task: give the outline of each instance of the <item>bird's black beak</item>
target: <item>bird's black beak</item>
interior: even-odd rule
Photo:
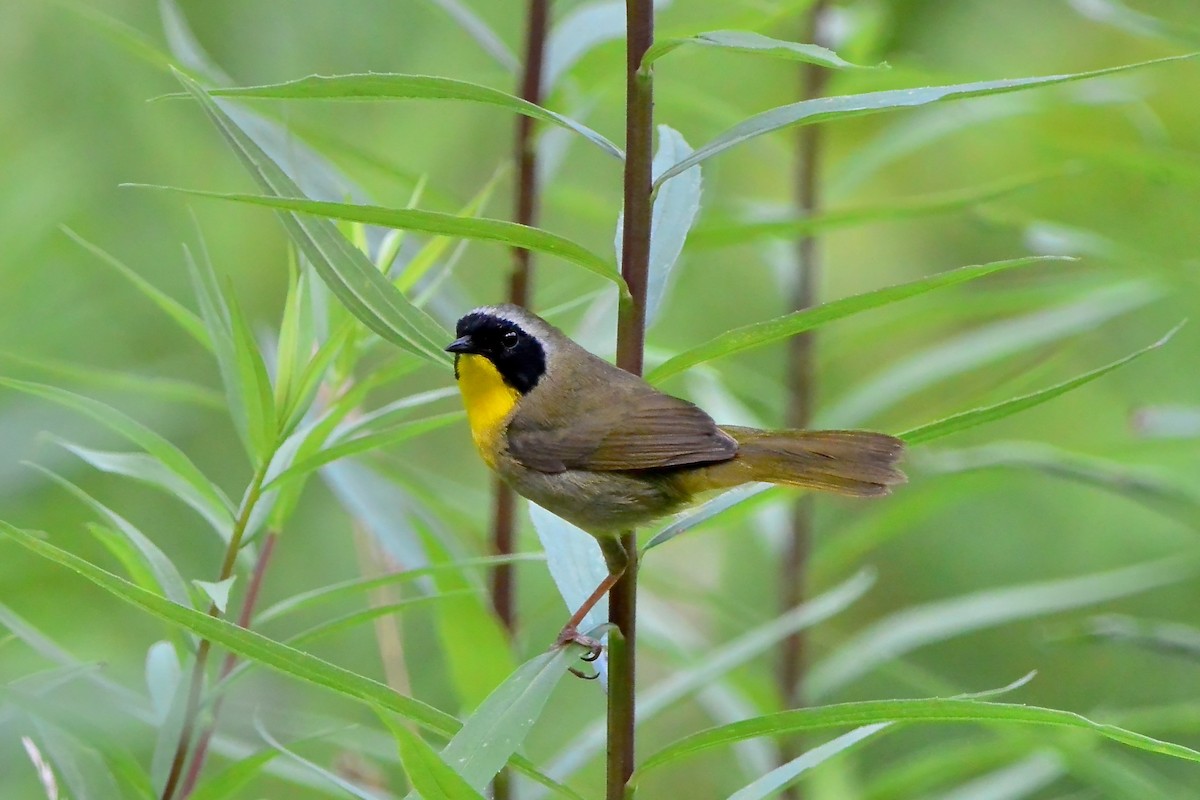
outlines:
[[[464,354],[477,352],[471,336],[467,335],[459,338],[444,348],[448,352],[458,354]]]

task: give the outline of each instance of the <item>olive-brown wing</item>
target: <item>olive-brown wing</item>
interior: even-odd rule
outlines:
[[[608,398],[589,414],[576,414],[571,424],[551,428],[541,427],[517,417],[507,429],[509,453],[526,467],[548,473],[556,473],[571,469],[602,471],[644,470],[728,460],[737,453],[738,445],[734,439],[719,428],[705,412],[692,404],[646,387],[645,390]]]

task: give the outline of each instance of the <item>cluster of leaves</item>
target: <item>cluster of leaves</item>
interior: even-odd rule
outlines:
[[[234,797],[261,774],[339,796],[378,797],[382,794],[294,752],[312,739],[334,739],[398,768],[422,798],[477,798],[505,763],[534,783],[529,793],[581,797],[568,781],[603,750],[603,722],[597,719],[542,765],[517,754],[577,652],[552,650],[518,665],[478,593],[472,571],[496,560],[466,555],[449,529],[455,510],[372,456],[460,418],[458,412],[428,412],[453,391],[404,393],[402,380],[421,368],[446,368],[446,325],[425,309],[452,288],[463,241],[493,241],[553,256],[614,284],[619,303],[629,298],[614,260],[558,233],[482,217],[493,182],[456,214],[420,210],[421,185],[402,209],[374,205],[342,175],[335,191],[320,190],[314,176],[336,172],[319,152],[289,145],[290,162],[278,158],[285,132],[246,102],[259,99],[388,101],[418,99],[483,103],[533,117],[621,159],[620,148],[581,122],[481,84],[421,75],[376,74],[312,77],[276,85],[213,89],[221,76],[194,43],[177,8],[163,0],[164,17],[174,52],[168,55],[112,21],[81,10],[130,51],[175,75],[256,183],[258,194],[173,190],[275,209],[297,253],[282,318],[274,335],[256,334],[202,246],[185,252],[199,314],[157,290],[119,260],[70,232],[71,236],[128,279],[213,357],[251,473],[237,502],[170,441],[109,405],[54,386],[4,378],[3,385],[78,411],[130,442],[133,452],[101,451],[61,439],[61,445],[98,470],[133,479],[181,499],[215,530],[227,555],[212,580],[188,580],[149,534],[63,477],[45,473],[96,512],[92,533],[125,572],[125,578],[11,524],[0,527],[8,542],[65,567],[165,624],[169,634],[146,652],[146,690],[134,691],[79,661],[8,609],[0,606],[0,624],[53,665],[7,686],[0,715],[31,724],[28,742],[49,793],[57,775],[73,797],[158,797],[190,736],[212,735],[212,749],[233,761],[224,771],[202,772],[191,798]],[[832,617],[871,590],[871,573],[862,572],[796,609],[699,655],[700,640],[652,598],[643,611],[649,646],[677,668],[638,695],[641,724],[693,697],[718,724],[659,747],[640,763],[633,790],[666,766],[717,747],[736,746],[749,774],[732,799],[766,798],[841,753],[916,722],[1008,723],[999,736],[930,754],[874,779],[863,794],[877,798],[927,789],[948,777],[1007,770],[1037,789],[1066,774],[1100,789],[1168,796],[1172,787],[1139,765],[1095,750],[1096,737],[1189,761],[1200,761],[1197,751],[1072,713],[969,696],[924,675],[933,698],[832,704],[779,713],[729,676],[791,633]],[[745,120],[694,150],[677,130],[659,125],[648,320],[655,320],[684,247],[750,243],[876,220],[959,210],[1048,178],[1038,175],[954,195],[785,220],[738,219],[697,227],[703,163],[730,148],[780,129],[1102,77],[1159,61],[1080,73],[847,95],[783,105]],[[812,671],[810,693],[819,700],[917,648],[982,629],[1144,592],[1195,575],[1194,563],[1171,559],[1088,576],[982,592],[896,612],[837,645]],[[830,424],[861,424],[918,391],[1000,359],[1058,341],[1155,300],[1158,287],[1142,282],[1089,289],[1051,307],[970,331],[882,372],[825,412]],[[413,569],[320,587],[256,611],[247,597],[270,537],[282,537],[312,476],[320,474],[354,517]],[[303,644],[435,601],[442,647],[464,718],[301,650]],[[648,379],[711,374],[711,363],[885,305],[1018,269],[1052,269],[1055,256],[1024,256],[940,273],[738,328],[659,360]],[[255,740],[211,730],[220,699],[235,681],[261,665],[374,710],[381,724],[352,734],[337,719],[282,745],[255,713]],[[1200,500],[1187,486],[1043,447],[1011,442],[983,450],[931,453],[922,466],[933,472],[1000,466],[1037,469],[1117,491],[1194,524]],[[1170,335],[1122,358],[1036,390],[913,427],[901,435],[914,446],[1018,413],[1100,378],[1163,344]],[[589,592],[604,564],[592,539],[536,508],[532,517],[554,580],[569,607]],[[623,32],[622,3],[586,3],[558,22],[545,78],[551,89],[584,53]],[[700,46],[815,63],[830,69],[864,69],[823,48],[771,39],[757,32],[721,30],[663,39],[642,68],[680,48]],[[52,697],[61,686],[78,683],[94,688],[107,708],[154,731],[153,757],[144,765],[121,743],[79,725]],[[666,525],[644,545],[648,551],[709,520],[749,524],[767,487],[749,487],[723,496]],[[288,637],[272,633],[275,621],[402,583],[414,597],[333,618]],[[880,526],[842,539],[819,559],[818,568],[838,575],[903,526],[903,505]],[[774,766],[761,738],[851,729],[781,766]],[[498,37],[465,6],[440,2],[503,65],[512,59]],[[206,673],[205,641],[239,659],[194,696]],[[1171,637],[1154,628],[1107,625],[1087,634],[1163,641]],[[1147,414],[1144,425],[1177,431],[1195,423],[1194,411]],[[169,388],[178,399],[213,405],[211,389],[182,383]],[[705,384],[714,404],[737,405],[735,395],[720,380]],[[1087,732],[1088,738],[1047,734],[1036,727]],[[243,625],[230,622],[240,594]],[[371,406],[381,391],[401,399]]]

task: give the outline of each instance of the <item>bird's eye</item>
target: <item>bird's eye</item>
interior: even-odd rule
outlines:
[[[507,331],[501,338],[501,342],[506,349],[511,349],[516,347],[519,341],[519,337],[517,333],[512,331]]]

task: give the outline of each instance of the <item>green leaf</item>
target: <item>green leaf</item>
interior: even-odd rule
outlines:
[[[463,418],[465,412],[455,411],[401,424],[346,440],[329,444],[314,455],[294,464],[270,479],[264,486],[264,491],[275,488],[288,481],[308,474],[325,465],[343,458],[395,445],[427,432],[438,429]]]
[[[81,446],[57,437],[52,437],[63,447],[102,472],[130,477],[159,489],[189,506],[202,516],[220,536],[227,539],[232,528],[233,516],[223,503],[218,503],[197,491],[194,486],[166,467],[161,460],[144,453],[127,453],[97,450]]]
[[[1109,364],[1042,390],[993,405],[974,409],[911,429],[899,435],[910,445],[922,443],[1006,417],[1046,402],[1094,380],[1129,363],[1145,354],[1166,344],[1179,329],[1178,325],[1158,341]]]
[[[778,796],[778,792],[794,783],[800,776],[824,762],[872,737],[890,727],[892,723],[882,722],[862,726],[809,749],[799,756],[759,777],[727,798],[727,800],[762,800]]]
[[[403,99],[462,100],[497,106],[536,119],[564,127],[577,133],[612,156],[623,158],[622,150],[600,134],[576,121],[505,92],[475,83],[435,76],[388,73],[371,73],[328,76],[313,75],[285,83],[246,87],[236,87],[211,90],[210,94],[220,97],[308,100],[312,99],[369,101]]]
[[[450,768],[438,753],[419,736],[404,726],[393,722],[389,715],[383,714],[382,718],[389,727],[398,747],[401,763],[413,789],[424,800],[483,800],[483,795],[471,787],[460,775]]]
[[[266,743],[283,755],[337,787],[346,793],[360,800],[378,800],[377,794],[367,790],[314,762],[303,757],[284,746],[273,737],[265,728],[257,714],[254,721],[256,730]]]
[[[603,0],[599,2],[584,3],[573,8],[554,24],[546,40],[542,73],[543,91],[547,97],[555,90],[564,75],[585,55],[606,42],[623,40],[626,34],[626,4],[621,0]],[[660,0],[654,3],[655,7],[666,4]]]
[[[449,336],[436,321],[411,305],[375,267],[363,253],[352,246],[330,221],[286,213],[279,216],[285,228],[325,283],[350,311],[369,328],[386,340],[435,363],[445,363],[449,357],[441,350]],[[233,120],[193,81],[178,72],[178,78],[192,97],[196,99],[261,188],[278,197],[300,197],[300,189]]]
[[[1080,638],[1129,645],[1142,649],[1178,656],[1200,663],[1200,629],[1183,623],[1141,619],[1125,615],[1108,614],[1094,617],[1086,621],[1078,632],[1064,638]]]
[[[1173,560],[1157,562],[1067,579],[991,589],[906,609],[883,618],[839,646],[832,655],[811,667],[805,686],[813,697],[825,697],[867,674],[877,666],[924,646],[975,631],[1016,621],[1083,607],[1139,593],[1185,579],[1197,571],[1195,566]]]
[[[275,446],[279,428],[273,389],[262,354],[234,294],[229,291],[227,300],[230,314],[231,331],[238,372],[238,386],[241,392],[241,404],[247,415],[248,432],[255,445],[254,453],[257,457],[257,464],[269,459]]]
[[[35,469],[57,483],[106,520],[113,531],[129,544],[145,569],[153,579],[154,587],[165,597],[178,604],[190,606],[190,598],[185,581],[173,563],[156,544],[131,523],[70,481],[43,467],[30,465]]]
[[[1024,190],[1063,176],[1066,171],[1061,169],[1007,178],[990,184],[896,199],[876,205],[853,208],[834,209],[812,215],[769,220],[740,222],[716,222],[698,226],[689,237],[688,247],[695,249],[724,247],[756,242],[765,238],[786,239],[879,222],[910,219],[962,211]]]
[[[926,388],[980,366],[1099,327],[1105,321],[1144,306],[1162,295],[1160,287],[1144,282],[1127,282],[1101,288],[1063,305],[992,323],[952,337],[898,361],[865,381],[819,415],[813,427],[857,427]]]
[[[938,289],[970,281],[995,273],[1044,262],[1070,260],[1059,257],[1027,257],[964,267],[916,280],[845,298],[769,320],[733,329],[716,337],[701,345],[676,355],[649,372],[646,379],[652,383],[658,383],[670,376],[702,363],[784,339],[839,319]]]
[[[778,107],[754,116],[725,132],[667,170],[657,181],[656,185],[709,158],[749,139],[790,126],[823,122],[947,101],[1012,92],[1115,74],[1152,65],[1163,64],[1193,58],[1196,54],[1187,54],[1086,72],[1026,78],[1010,79],[931,87],[891,90],[864,94],[812,99]]]
[[[442,751],[441,757],[477,791],[482,791],[520,746],[534,723],[541,714],[549,697],[570,664],[582,654],[582,648],[574,645],[541,654],[526,662],[489,695]]]
[[[814,44],[808,44],[779,40],[752,31],[738,30],[720,30],[696,34],[690,37],[661,39],[655,42],[643,57],[641,67],[643,72],[658,59],[684,45],[715,47],[740,52],[803,62],[833,69],[864,69],[887,68],[886,62],[875,67],[851,63],[843,59],[830,49]]]
[[[193,579],[192,583],[201,590],[213,606],[215,606],[223,616],[226,612],[230,593],[237,577],[236,575],[218,582],[212,582]]]
[[[224,193],[142,184],[124,184],[131,187],[156,189],[273,208],[307,215],[358,222],[387,227],[420,231],[495,242],[556,256],[586,269],[616,284],[624,296],[628,296],[628,290],[619,274],[611,263],[575,242],[544,230],[500,220],[460,216],[438,212],[325,202],[294,198]],[[372,265],[373,274],[380,274]]]
[[[0,385],[21,391],[61,405],[89,417],[142,448],[195,490],[215,512],[219,508],[232,514],[232,507],[229,501],[177,447],[158,434],[122,413],[101,402],[53,386],[9,378],[0,377]]]
[[[140,588],[104,570],[25,531],[0,521],[0,533],[33,553],[70,569],[116,597],[164,621],[187,630],[220,645],[242,657],[271,668],[284,674],[374,706],[382,707],[437,733],[452,736],[459,728],[459,722],[452,717],[420,701],[399,694],[384,685],[226,621],[178,604]]]
[[[673,270],[700,209],[702,186],[701,170],[698,166],[665,183],[655,195],[652,208],[651,235],[645,306],[646,327],[650,326],[656,320]],[[652,164],[652,173],[656,175],[691,152],[691,148],[681,134],[666,125],[658,125],[658,148]],[[618,225],[618,243],[622,235],[623,215]]]
[[[239,759],[222,771],[209,778],[203,779],[189,796],[187,800],[226,800],[235,796],[237,791],[254,779],[264,768],[281,753],[277,749],[272,748],[256,753],[251,756]]]
[[[763,736],[779,736],[814,730],[892,722],[975,722],[1041,726],[1089,731],[1098,735],[1133,748],[1200,763],[1200,752],[1184,746],[1159,740],[1109,724],[1099,723],[1074,713],[1034,706],[998,703],[978,700],[929,698],[925,699],[870,701],[827,705],[776,713],[706,730],[683,738],[652,755],[636,770],[630,782],[635,785],[648,773],[672,762],[745,739]]]
[[[114,256],[88,241],[67,227],[60,225],[60,230],[72,240],[106,264],[131,283],[146,297],[157,306],[194,339],[207,349],[212,350],[213,345],[203,323],[197,315],[144,279],[137,273]]]
[[[609,573],[598,543],[590,534],[531,502],[527,504],[530,517],[546,556],[548,567],[556,586],[566,605],[568,615],[575,611]],[[585,632],[603,624],[607,619],[608,599],[606,595],[591,610],[578,627]]]
[[[1132,9],[1119,0],[1068,0],[1068,5],[1083,17],[1096,22],[1109,25],[1134,35],[1168,40],[1193,45],[1200,43],[1200,29],[1185,26],[1161,19]]]

